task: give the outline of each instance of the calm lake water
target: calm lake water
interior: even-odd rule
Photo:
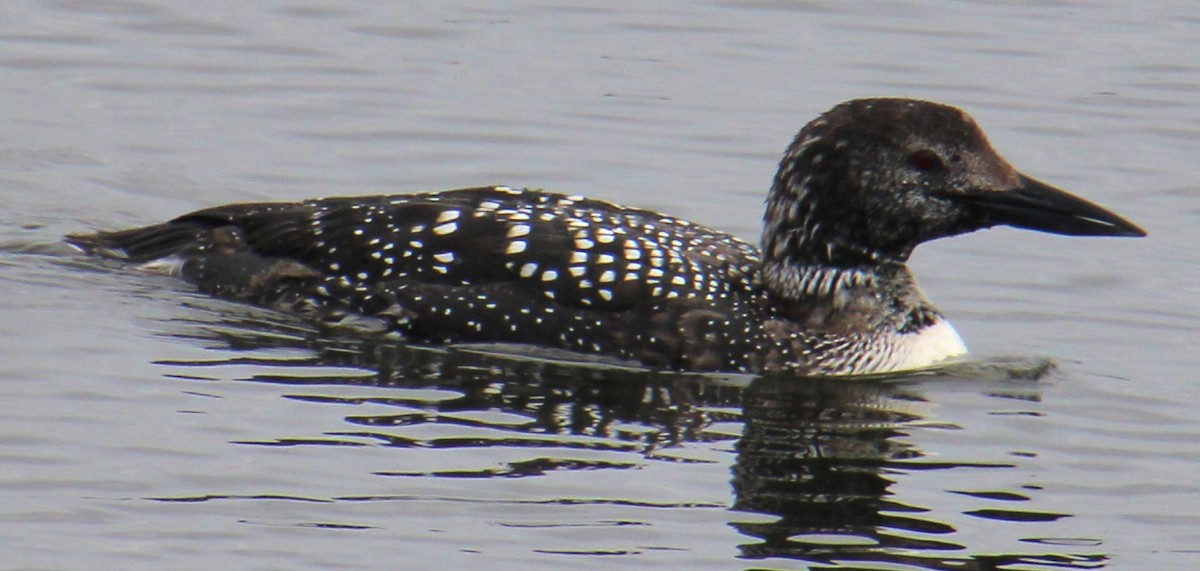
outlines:
[[[439,2],[20,0],[0,4],[0,563],[2,569],[616,569],[1096,569],[1200,568],[1200,303],[1200,6],[1184,2],[510,2]],[[924,286],[981,358],[1015,357],[1013,369],[852,382],[678,376],[490,356],[478,349],[441,351],[324,339],[280,315],[202,297],[181,283],[88,261],[59,242],[67,232],[150,223],[215,203],[425,190],[494,183],[553,188],[666,211],[757,240],[763,200],[782,150],[802,124],[842,99],[872,95],[915,96],[961,105],[977,117],[996,145],[1019,169],[1103,203],[1149,229],[1145,240],[1076,239],[999,229],[925,245],[912,262]]]

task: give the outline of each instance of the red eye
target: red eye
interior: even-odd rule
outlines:
[[[944,168],[944,163],[937,154],[930,150],[923,149],[913,152],[909,157],[909,164],[918,170],[924,172],[928,172]]]

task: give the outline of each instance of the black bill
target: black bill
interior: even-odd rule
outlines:
[[[1002,191],[986,191],[955,196],[960,200],[974,205],[980,208],[991,224],[1004,225],[1066,235],[1085,236],[1110,236],[1133,237],[1145,236],[1146,232],[1135,224],[1096,204],[1026,176],[1019,175],[1021,184],[1014,188]]]

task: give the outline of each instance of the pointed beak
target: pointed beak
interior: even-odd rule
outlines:
[[[1146,232],[1135,224],[1098,205],[1026,176],[1018,174],[1019,184],[1009,190],[976,192],[956,196],[960,200],[980,208],[991,224],[1000,224],[1058,234],[1078,236],[1105,236],[1136,237],[1145,236]]]

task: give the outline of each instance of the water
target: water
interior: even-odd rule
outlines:
[[[505,3],[169,2],[7,1],[0,9],[0,401],[0,567],[17,569],[356,568],[783,568],[930,569],[1192,568],[1200,561],[1200,387],[1196,356],[1200,121],[1200,10],[1188,3],[816,2]],[[756,240],[763,198],[782,149],[803,123],[841,99],[869,95],[921,96],[967,107],[1017,168],[1103,203],[1151,231],[1141,240],[1085,240],[998,229],[922,246],[912,262],[924,286],[980,356],[1015,355],[1017,375],[956,373],[853,383],[678,376],[498,358],[471,349],[444,352],[322,339],[279,315],[200,297],[173,280],[114,269],[79,257],[58,243],[62,233],[151,222],[222,202],[425,190],[490,183],[541,186],[664,210]],[[1057,365],[1041,377],[1034,373],[1044,357]]]

